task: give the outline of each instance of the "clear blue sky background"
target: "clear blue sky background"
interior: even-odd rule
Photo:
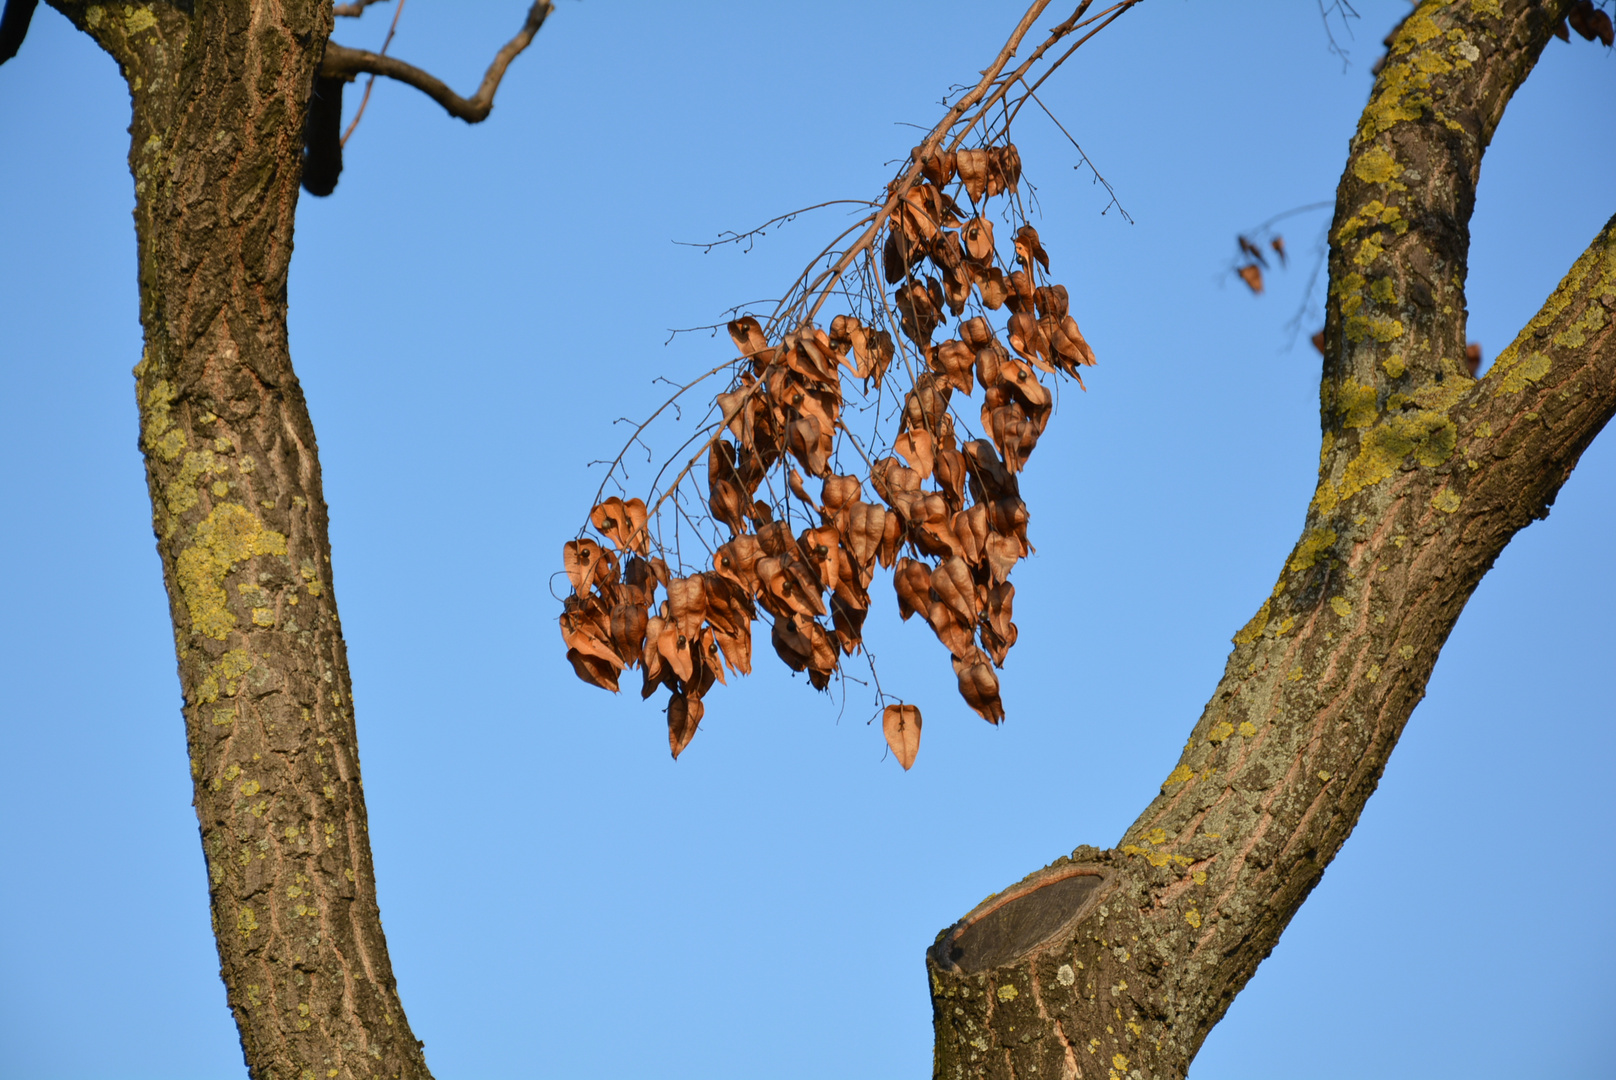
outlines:
[[[1009,723],[993,730],[959,703],[943,651],[880,590],[868,632],[888,683],[925,708],[925,744],[911,774],[889,759],[865,699],[818,696],[766,654],[755,677],[715,693],[692,748],[671,763],[659,709],[581,685],[564,662],[549,579],[598,482],[585,463],[617,451],[616,417],[644,415],[661,396],[652,378],[706,369],[729,345],[666,329],[711,322],[732,303],[773,294],[839,218],[801,220],[745,254],[674,247],[820,200],[876,194],[944,91],[987,64],[1018,8],[957,2],[562,3],[509,75],[489,123],[467,128],[406,87],[379,83],[335,197],[301,205],[291,288],[292,343],[320,437],[386,928],[405,1003],[439,1077],[884,1078],[928,1075],[931,1034],[922,950],[973,903],[1081,843],[1111,844],[1155,791],[1300,528],[1317,460],[1317,354],[1287,334],[1326,215],[1287,223],[1295,264],[1258,300],[1228,275],[1235,233],[1289,207],[1331,198],[1382,35],[1408,8],[1401,0],[1360,0],[1345,72],[1311,3],[1150,0],[1084,49],[1045,96],[1113,183],[1136,224],[1125,224],[1043,117],[1026,114],[1017,132],[1055,268],[1100,359],[1086,394],[1068,393],[1025,478],[1039,554],[1017,571],[1020,640],[1004,677]],[[168,619],[149,522],[130,373],[139,351],[125,90],[111,61],[43,6],[20,56],[0,70],[0,564],[9,570],[0,642],[4,888],[0,890],[0,1076],[22,1080],[200,1080],[244,1075],[210,936]],[[1517,537],[1471,602],[1358,830],[1193,1066],[1193,1079],[1609,1077],[1616,1054],[1616,863],[1610,858],[1616,434],[1589,451],[1547,520]],[[1552,43],[1505,119],[1483,171],[1471,264],[1470,335],[1496,355],[1616,207],[1616,56],[1579,40]],[[414,0],[393,49],[468,89],[521,17],[522,2]],[[376,47],[390,9],[340,27],[341,42]]]

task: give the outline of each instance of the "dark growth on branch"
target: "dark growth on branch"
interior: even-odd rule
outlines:
[[[302,186],[309,194],[320,197],[328,196],[334,191],[343,168],[341,130],[343,79],[323,76],[315,76],[305,131]]]
[[[3,12],[0,12],[0,65],[4,63],[16,55],[28,31],[32,16],[38,0],[6,0]]]

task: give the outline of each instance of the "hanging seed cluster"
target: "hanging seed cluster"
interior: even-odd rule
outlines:
[[[609,498],[593,509],[590,520],[601,541],[585,536],[565,544],[564,562],[573,590],[560,621],[569,659],[582,680],[615,691],[624,669],[640,667],[645,698],[666,686],[670,746],[676,758],[693,737],[712,684],[751,670],[752,622],[766,614],[774,653],[818,689],[826,688],[845,657],[859,652],[876,567],[891,569],[900,615],[924,619],[949,653],[961,696],[994,724],[1005,716],[997,673],[1017,639],[1011,571],[1029,552],[1029,511],[1017,482],[1053,414],[1054,398],[1045,377],[1078,375],[1095,358],[1069,311],[1068,290],[1048,279],[1050,257],[1020,209],[1020,155],[1008,145],[929,154],[889,188],[885,224],[860,265],[864,291],[823,329],[801,318],[790,328],[742,316],[727,325],[739,354],[730,390],[716,397],[717,421],[706,451],[705,519],[715,531],[710,569],[675,576],[653,549],[643,500]],[[920,712],[911,705],[890,705],[884,720],[888,741],[907,769],[919,744]],[[848,392],[879,416],[868,452],[848,425]],[[1010,258],[1000,250],[990,209],[1012,230]],[[837,471],[852,457],[862,469]]]

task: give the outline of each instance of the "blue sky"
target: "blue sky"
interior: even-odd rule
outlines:
[[[1345,71],[1311,3],[1150,0],[1083,49],[1042,95],[1112,183],[1134,223],[1124,221],[1042,116],[1023,116],[1015,136],[1042,209],[1038,227],[1101,364],[1060,407],[1024,478],[1038,555],[1017,570],[1019,643],[1003,676],[1008,723],[992,729],[958,702],[944,652],[881,589],[867,631],[887,684],[926,710],[925,744],[910,774],[889,759],[865,698],[818,695],[759,648],[758,674],[714,693],[694,744],[671,763],[660,709],[582,685],[564,662],[549,580],[623,432],[662,397],[654,378],[704,370],[728,356],[728,342],[666,330],[714,322],[729,305],[776,293],[839,221],[833,212],[776,230],[748,253],[680,247],[812,202],[876,194],[946,89],[984,67],[1018,11],[957,3],[561,3],[532,49],[514,63],[488,123],[466,127],[405,86],[379,83],[334,197],[302,203],[291,285],[292,346],[319,433],[386,929],[403,998],[439,1077],[859,1078],[926,1075],[931,1039],[922,950],[979,899],[1082,843],[1111,844],[1155,791],[1300,528],[1317,461],[1317,354],[1288,333],[1326,215],[1286,222],[1294,264],[1257,300],[1229,275],[1235,233],[1291,207],[1331,198],[1382,35],[1408,7],[1399,0],[1358,0]],[[0,625],[0,819],[8,823],[0,904],[0,1076],[42,1080],[244,1076],[212,946],[167,615],[137,445],[131,369],[139,355],[125,93],[113,63],[43,6],[20,55],[0,71],[0,486],[9,616]],[[1610,801],[1616,450],[1607,434],[1586,455],[1547,519],[1518,536],[1473,598],[1356,833],[1196,1061],[1192,1078],[1607,1076],[1616,1045]],[[1554,42],[1507,114],[1483,168],[1471,259],[1469,335],[1496,355],[1616,207],[1616,56],[1579,40]],[[522,17],[519,2],[414,0],[392,49],[467,89]],[[338,28],[340,42],[376,47],[391,6]]]

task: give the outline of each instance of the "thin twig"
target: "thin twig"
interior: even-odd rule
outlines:
[[[353,119],[341,138],[340,145],[344,148],[357,127],[364,113],[373,89],[377,75],[372,74],[367,82],[361,101]],[[384,57],[396,32],[396,28],[406,0],[399,0],[394,15],[379,54]]]
[[[1134,221],[1122,205],[1115,191],[1107,180],[1103,177],[1075,139],[1065,128],[1054,114],[1030,89],[1027,94],[1051,120],[1068,139],[1078,152],[1083,161],[1094,173],[1096,180],[1105,187],[1111,200],[1102,212],[1102,217],[1112,204],[1116,206],[1123,219],[1133,225]]]
[[[1349,20],[1360,17],[1348,0],[1332,0],[1327,8],[1324,0],[1318,0],[1318,7],[1326,32],[1329,51],[1342,59],[1344,67],[1350,62],[1350,55],[1337,41],[1330,27],[1330,13],[1339,13],[1345,30],[1351,37],[1351,28]]]
[[[838,204],[853,204],[865,206],[873,206],[878,205],[870,200],[854,199],[834,199],[779,215],[748,231],[741,233],[726,230],[720,234],[720,239],[710,242],[689,242],[673,241],[676,245],[702,248],[706,252],[723,245],[735,243],[763,235],[765,230],[778,224],[788,223],[800,215],[810,211]],[[748,244],[747,251],[752,245]]]
[[[650,424],[671,407],[675,407],[679,397],[704,380],[731,366],[732,361],[726,361],[702,374],[683,386],[637,427],[629,443],[614,459],[596,494],[591,506],[598,505],[606,484],[631,445]],[[581,527],[579,536],[584,532]]]
[[[1029,87],[1027,93],[1018,100],[1014,109],[1010,111],[1005,121],[1005,130],[1008,131],[1009,126],[1025,103],[1027,97],[1034,92],[1080,47],[1136,4],[1140,0],[1126,0],[1104,10],[1082,23],[1077,28],[1088,26],[1098,21],[1099,25],[1075,42],[1033,83]]]

